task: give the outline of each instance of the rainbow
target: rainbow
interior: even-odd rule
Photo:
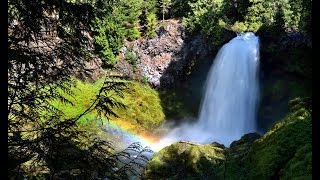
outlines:
[[[161,136],[148,131],[143,129],[139,126],[124,120],[118,118],[112,119],[114,120],[109,121],[108,126],[114,129],[119,133],[120,132],[125,138],[127,142],[131,143],[136,142],[140,142],[142,146],[148,146],[152,151],[157,152],[163,148],[164,147],[174,142],[166,140],[164,141],[161,137]]]

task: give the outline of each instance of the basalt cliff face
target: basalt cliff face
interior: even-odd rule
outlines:
[[[130,42],[126,42],[124,46],[121,50],[119,61],[116,67],[123,75],[132,78],[137,78],[136,74],[141,77],[145,77],[148,82],[154,87],[169,87],[173,85],[177,79],[181,79],[190,71],[194,60],[199,62],[215,55],[212,53],[213,45],[200,35],[193,35],[188,32],[182,24],[180,20],[175,20],[173,19],[160,22],[157,29],[155,38],[149,39],[143,38]],[[135,71],[125,60],[125,55],[131,48],[133,53],[137,56],[137,65]]]

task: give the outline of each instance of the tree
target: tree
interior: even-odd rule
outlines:
[[[140,17],[142,14],[143,6],[144,4],[142,0],[122,0],[120,1],[112,1],[102,2],[98,4],[95,8],[95,19],[92,20],[91,25],[96,46],[97,46],[97,51],[102,57],[104,59],[105,65],[111,67],[115,65],[118,61],[117,56],[122,46],[125,39],[130,40],[135,40],[141,36],[140,29]]]
[[[251,2],[248,0],[226,0],[224,1],[223,2],[223,10],[221,11],[225,12],[223,14],[225,15],[228,22],[228,23],[232,24],[236,22],[236,21],[240,22],[244,21],[244,18],[247,12],[248,7],[252,6],[251,5]]]
[[[191,11],[191,7],[190,7],[189,3],[194,3],[198,0],[172,0],[171,11],[171,16],[176,17],[186,17],[189,12]]]
[[[104,2],[98,2],[95,7],[94,13],[94,17],[91,22],[90,26],[93,33],[94,41],[95,39],[96,50],[101,56],[103,58],[104,62],[107,67],[111,67],[115,65],[118,61],[117,56],[122,46],[127,34],[127,31],[124,25],[125,21],[125,14],[123,14],[121,6],[122,6],[120,1],[113,2],[115,1],[106,1]]]
[[[76,84],[71,78],[72,74],[79,74],[86,71],[84,67],[86,60],[95,56],[89,34],[91,33],[89,24],[96,16],[95,10],[91,3],[83,3],[79,1],[27,1],[11,0],[7,2],[9,7],[8,20],[8,139],[9,177],[18,179],[24,176],[30,175],[23,167],[27,161],[32,162],[27,168],[35,168],[44,172],[46,178],[57,179],[61,176],[67,177],[66,173],[72,177],[72,170],[79,170],[78,175],[87,179],[94,178],[108,178],[119,179],[127,173],[114,170],[117,163],[117,157],[122,154],[114,152],[108,139],[102,139],[98,136],[79,128],[78,120],[84,115],[95,109],[102,115],[108,116],[117,116],[113,111],[113,107],[124,107],[114,99],[114,95],[122,97],[122,93],[126,83],[111,76],[106,76],[104,83],[90,106],[76,117],[66,118],[63,113],[50,103],[54,100],[72,104],[70,100],[61,95],[59,91],[72,95],[70,88]],[[135,144],[132,148],[140,152],[145,151]],[[82,140],[89,139],[89,143]],[[125,154],[128,159],[133,158]],[[111,1],[103,1],[108,4]],[[97,4],[102,3],[97,0]],[[125,166],[130,169],[130,165]]]
[[[303,32],[309,35],[312,35],[312,0],[303,0],[301,3],[301,8],[302,6],[301,12],[301,16],[299,24],[299,29]]]
[[[119,16],[115,16],[111,15],[115,12],[110,12],[105,16],[100,18],[96,17],[94,22],[93,23],[92,27],[95,43],[97,48],[96,49],[104,60],[105,65],[111,66],[115,65],[118,61],[116,57],[119,51],[123,44],[124,38],[125,40],[126,31],[122,24],[123,22]]]
[[[162,7],[163,20],[164,22],[164,18],[165,14],[169,12],[169,8],[170,8],[172,2],[170,1],[172,0],[162,0],[161,9]]]
[[[157,26],[157,22],[156,15],[154,13],[150,13],[147,17],[147,22],[146,27],[147,25],[146,32],[147,30],[146,34],[147,38],[154,38],[156,35],[155,30]]]
[[[121,11],[124,15],[124,27],[126,30],[126,38],[129,40],[134,40],[140,37],[139,21],[140,21],[139,17],[141,16],[142,12],[142,5],[143,1],[141,0],[125,0],[124,2],[123,0],[121,7],[120,6]]]
[[[155,31],[151,29],[153,28],[148,27],[153,20],[151,21],[149,21],[154,18],[155,20],[156,25],[157,23],[157,15],[156,17],[157,11],[157,0],[147,0],[142,2],[142,13],[139,19],[140,19],[140,24],[142,27],[142,29],[141,29],[145,36],[146,34],[147,38],[149,36],[148,33],[151,33],[152,35],[151,31]],[[155,15],[150,15],[153,14]],[[150,18],[151,16],[151,19]]]
[[[220,45],[222,42],[223,38],[224,26],[223,28],[222,13],[223,15],[222,7],[223,3],[219,0],[198,0],[197,2],[193,3],[189,3],[191,10],[187,17],[183,18],[183,24],[190,30],[194,32],[198,32],[202,33],[205,37],[210,39],[214,45]]]
[[[274,23],[276,23],[276,19],[280,20],[278,15],[282,14],[281,15],[283,19],[282,24],[283,28],[286,32],[293,30],[301,30],[301,27],[299,27],[300,22],[307,22],[301,18],[303,13],[305,12],[310,15],[310,11],[307,10],[305,11],[302,10],[303,6],[303,2],[308,2],[303,0],[301,1],[284,0],[278,1],[274,1],[250,0],[251,4],[248,8],[247,13],[245,17],[245,23],[248,27],[248,30],[256,32],[260,27],[265,26],[263,27],[270,26],[274,26]],[[279,26],[279,24],[276,25]]]

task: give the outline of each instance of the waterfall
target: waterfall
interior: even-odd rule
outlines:
[[[181,140],[187,140],[202,143],[211,143],[215,141],[223,144],[228,147],[232,141],[240,139],[244,134],[256,131],[256,115],[259,92],[258,72],[259,66],[259,39],[251,32],[246,33],[241,33],[226,44],[221,48],[217,55],[209,72],[205,86],[205,92],[202,101],[198,120],[194,123],[190,124],[183,124],[178,127],[173,128],[161,141],[158,147],[162,147],[171,143]]]
[[[223,144],[228,145],[233,141],[238,139],[245,134],[256,130],[256,117],[257,103],[259,95],[258,70],[259,64],[259,39],[252,33],[250,32],[239,35],[223,46],[217,55],[208,75],[205,88],[205,95],[201,107],[199,118],[197,124],[202,131],[210,132],[212,139]]]

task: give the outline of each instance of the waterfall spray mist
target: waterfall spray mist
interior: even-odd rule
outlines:
[[[198,120],[194,123],[190,124],[184,124],[178,127],[174,128],[163,138],[158,146],[159,148],[174,142],[181,140],[187,140],[202,143],[211,143],[216,141],[225,145],[229,146],[231,142],[238,139],[245,134],[256,130],[256,115],[259,92],[258,72],[259,66],[259,39],[254,33],[248,32],[239,35],[223,46],[216,57],[208,75],[205,87],[205,91],[202,102]]]

